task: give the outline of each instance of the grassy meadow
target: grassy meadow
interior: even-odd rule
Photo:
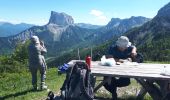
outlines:
[[[1,75],[0,80],[1,80],[0,83],[0,100],[38,100],[45,99],[47,96],[48,92],[46,90],[42,91],[32,91],[31,78],[31,74],[27,71],[21,73],[17,73],[9,74],[11,73]],[[47,73],[47,77],[46,82],[48,86],[48,88],[56,93],[58,92],[62,84],[65,77],[64,75],[58,75],[57,72],[56,68],[50,68],[52,69],[48,69]],[[38,74],[38,78],[40,79],[40,74]],[[39,81],[40,83],[40,80]]]
[[[41,91],[32,91],[31,78],[31,74],[27,71],[23,71],[25,72],[18,73],[14,73],[10,74],[10,73],[5,74],[5,73],[0,76],[0,91],[1,89],[0,96],[0,100],[45,100],[47,96],[48,92],[47,90]],[[57,69],[55,68],[51,68],[47,70],[47,77],[46,82],[48,86],[49,89],[57,94],[59,93],[59,90],[62,85],[65,78],[65,75],[58,75]],[[140,87],[140,86],[136,81],[132,79],[131,81],[131,85],[126,87],[120,88],[118,88],[118,94],[119,100],[135,100],[136,93],[139,91]],[[101,100],[108,100],[111,98],[111,94],[104,89],[104,87],[103,87],[99,89],[95,95],[97,96],[95,97],[102,98]],[[145,96],[145,100],[153,100],[149,97],[151,96]],[[97,80],[102,80],[101,79],[101,78],[97,78]],[[39,75],[38,73],[38,79],[40,76]],[[105,99],[103,99],[104,96]],[[96,81],[98,82],[100,81]],[[40,80],[39,81],[40,83]]]

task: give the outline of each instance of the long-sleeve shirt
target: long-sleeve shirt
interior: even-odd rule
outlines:
[[[114,58],[119,59],[126,59],[130,57],[131,57],[131,53],[134,47],[135,46],[131,46],[127,47],[128,48],[124,51],[122,51],[118,50],[118,47],[116,46],[111,46],[108,52],[108,54],[113,56]]]
[[[43,61],[44,57],[42,54],[42,53],[46,53],[47,51],[45,47],[40,45],[41,44],[35,44],[31,43],[28,48],[29,58],[29,67],[32,67],[36,66],[34,67],[38,66],[36,67],[41,66],[43,65]]]

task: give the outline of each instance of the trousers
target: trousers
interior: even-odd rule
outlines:
[[[40,71],[41,85],[45,84],[46,74],[46,68],[41,66],[37,67],[39,66],[32,66],[31,65],[30,70],[32,77],[32,84],[33,86],[37,86],[37,75],[38,69]]]
[[[103,85],[107,91],[108,90],[111,94],[112,92],[112,96],[113,100],[117,100],[117,92],[116,94],[117,87],[121,87],[128,86],[130,83],[130,78],[126,78],[122,77],[119,78],[111,77],[111,80],[109,79],[110,82],[107,82]],[[109,77],[104,77],[104,81],[108,80]]]

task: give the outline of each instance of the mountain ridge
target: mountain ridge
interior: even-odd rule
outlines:
[[[146,23],[142,26],[128,31],[128,32],[124,34],[127,35],[132,42],[138,46],[139,50],[139,51],[143,52],[144,56],[149,60],[164,61],[170,60],[169,58],[170,58],[170,23],[170,3],[168,3],[168,4],[161,8],[158,12],[156,16],[150,21]],[[164,15],[161,14],[163,13]]]
[[[103,26],[99,28],[95,29],[89,29],[80,27],[76,25],[75,26],[74,20],[71,16],[64,13],[60,13],[52,11],[51,14],[49,21],[50,22],[45,25],[41,26],[35,26],[20,33],[16,35],[8,37],[4,39],[0,38],[0,41],[3,41],[3,43],[6,43],[6,47],[4,51],[9,48],[14,48],[17,44],[18,42],[22,42],[21,43],[27,40],[33,35],[37,35],[40,39],[44,41],[46,46],[47,46],[48,52],[48,56],[54,56],[59,55],[63,53],[68,50],[70,50],[73,48],[84,47],[93,46],[93,45],[105,42],[105,40],[107,40],[111,39],[114,34],[118,34],[119,33],[112,32],[110,33],[111,29],[106,28],[106,26]],[[110,35],[109,35],[106,37],[103,36],[106,34],[108,34],[108,31]],[[126,23],[127,26],[133,24],[127,23]],[[0,45],[2,47],[5,47],[5,45],[1,44]],[[137,24],[135,22],[134,26],[139,24]],[[124,30],[124,31],[128,30],[128,28]],[[103,38],[102,39],[102,40],[99,39]],[[1,49],[2,52],[2,48]]]
[[[32,26],[36,26],[32,24],[23,23],[17,24],[13,24],[9,22],[0,22],[0,37],[5,37],[14,35],[19,33],[23,31],[32,27]]]

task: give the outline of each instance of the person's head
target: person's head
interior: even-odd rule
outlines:
[[[31,42],[37,44],[41,43],[40,42],[38,36],[32,36],[31,38]]]
[[[122,51],[126,50],[130,45],[131,47],[131,41],[130,43],[128,37],[124,36],[122,36],[119,38],[118,39],[116,42],[116,44],[119,50]]]

